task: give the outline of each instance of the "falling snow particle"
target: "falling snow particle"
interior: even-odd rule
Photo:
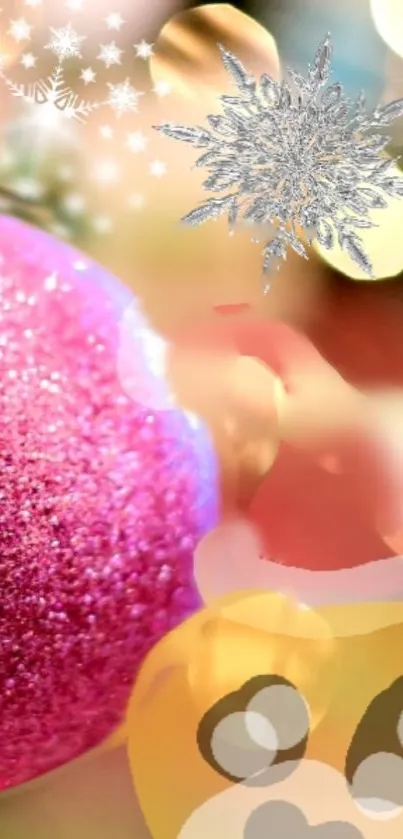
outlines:
[[[123,50],[119,48],[117,44],[113,41],[107,44],[100,44],[100,51],[97,57],[98,60],[104,63],[105,67],[108,69],[112,66],[121,64],[121,58],[123,54]]]
[[[80,78],[84,83],[86,85],[91,84],[89,83],[94,83],[96,79],[96,74],[92,68],[88,67],[89,68],[86,68],[81,71]]]
[[[110,125],[101,125],[99,129],[99,133],[102,138],[108,140],[112,139],[114,135],[114,131]]]
[[[131,152],[136,153],[144,151],[147,145],[147,138],[139,131],[136,132],[128,133],[126,137],[126,141],[125,145]]]
[[[138,100],[143,94],[135,89],[131,84],[128,77],[125,81],[117,84],[108,83],[109,93],[107,102],[118,117],[126,113],[136,113],[138,110]]]
[[[24,53],[22,54],[20,62],[24,68],[25,69],[30,69],[36,67],[37,57],[35,56],[30,52],[28,53]]]
[[[104,20],[106,24],[108,29],[112,31],[120,31],[124,21],[120,13],[110,13]]]
[[[58,28],[50,28],[50,32],[51,36],[49,41],[44,47],[56,55],[60,62],[70,58],[81,58],[81,45],[87,36],[81,36],[72,28],[72,24],[69,22],[67,26]]]
[[[136,57],[144,60],[148,60],[153,54],[153,44],[150,44],[143,40],[140,43],[135,45],[134,48],[136,52]]]
[[[10,26],[7,32],[17,43],[31,39],[31,32],[33,27],[23,18],[14,21],[10,20]]]
[[[151,163],[149,167],[150,174],[155,177],[159,178],[165,175],[167,171],[167,164],[161,161],[157,160]]]
[[[105,158],[97,161],[94,166],[92,172],[93,179],[103,186],[108,186],[118,182],[121,174],[119,164],[115,158]]]
[[[291,69],[287,71],[288,78],[279,83],[265,73],[257,81],[248,73],[235,55],[220,47],[223,62],[237,89],[233,95],[221,95],[222,115],[207,116],[208,127],[188,127],[169,123],[155,127],[166,136],[189,143],[204,151],[195,166],[206,168],[209,174],[203,185],[206,192],[223,194],[212,197],[190,212],[182,221],[194,226],[227,214],[231,230],[244,223],[257,225],[263,234],[269,227],[273,231],[263,250],[263,270],[265,275],[286,258],[290,248],[303,258],[309,258],[297,234],[301,229],[310,243],[316,240],[325,248],[332,249],[336,242],[368,276],[373,277],[373,270],[357,231],[375,226],[369,216],[370,210],[388,206],[382,193],[402,198],[401,178],[393,177],[394,160],[387,157],[384,151],[390,139],[379,131],[403,115],[403,99],[367,112],[363,94],[354,104],[346,96],[340,83],[328,85],[332,52],[330,34],[319,47],[306,77]]]

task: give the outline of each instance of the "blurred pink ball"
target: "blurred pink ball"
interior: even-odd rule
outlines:
[[[121,721],[137,669],[149,649],[163,634],[198,607],[199,601],[193,578],[193,553],[197,542],[216,520],[216,469],[214,456],[202,427],[177,410],[153,410],[123,389],[118,372],[120,322],[128,305],[133,311],[133,297],[125,287],[71,248],[17,220],[3,217],[0,223],[0,789],[15,786],[60,765],[100,743]],[[149,331],[139,311],[133,325],[133,363],[141,392],[164,386],[154,376],[144,347]]]

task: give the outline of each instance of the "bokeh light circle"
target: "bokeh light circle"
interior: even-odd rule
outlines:
[[[376,29],[383,40],[394,52],[403,57],[403,5],[401,0],[370,0],[370,7],[372,16]]]

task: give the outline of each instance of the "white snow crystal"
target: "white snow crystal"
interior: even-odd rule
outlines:
[[[136,112],[138,111],[138,100],[143,94],[135,89],[131,84],[128,77],[125,81],[115,84],[108,83],[109,93],[107,102],[117,115],[120,116],[125,113]]]
[[[68,22],[67,26],[56,28],[50,27],[51,38],[44,48],[49,50],[55,54],[61,62],[69,58],[81,58],[81,43],[86,40],[86,36],[81,36],[72,28],[72,24]]]

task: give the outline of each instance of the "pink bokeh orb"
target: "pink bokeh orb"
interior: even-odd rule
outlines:
[[[0,790],[16,786],[68,761],[102,742],[122,720],[136,672],[148,650],[167,632],[200,605],[193,577],[193,552],[200,538],[214,525],[217,515],[216,464],[208,436],[199,423],[170,405],[154,408],[123,388],[118,369],[121,318],[134,299],[129,290],[80,253],[16,219],[0,218]],[[133,365],[140,392],[166,387],[155,377],[143,346],[149,329],[140,311],[133,323]]]

